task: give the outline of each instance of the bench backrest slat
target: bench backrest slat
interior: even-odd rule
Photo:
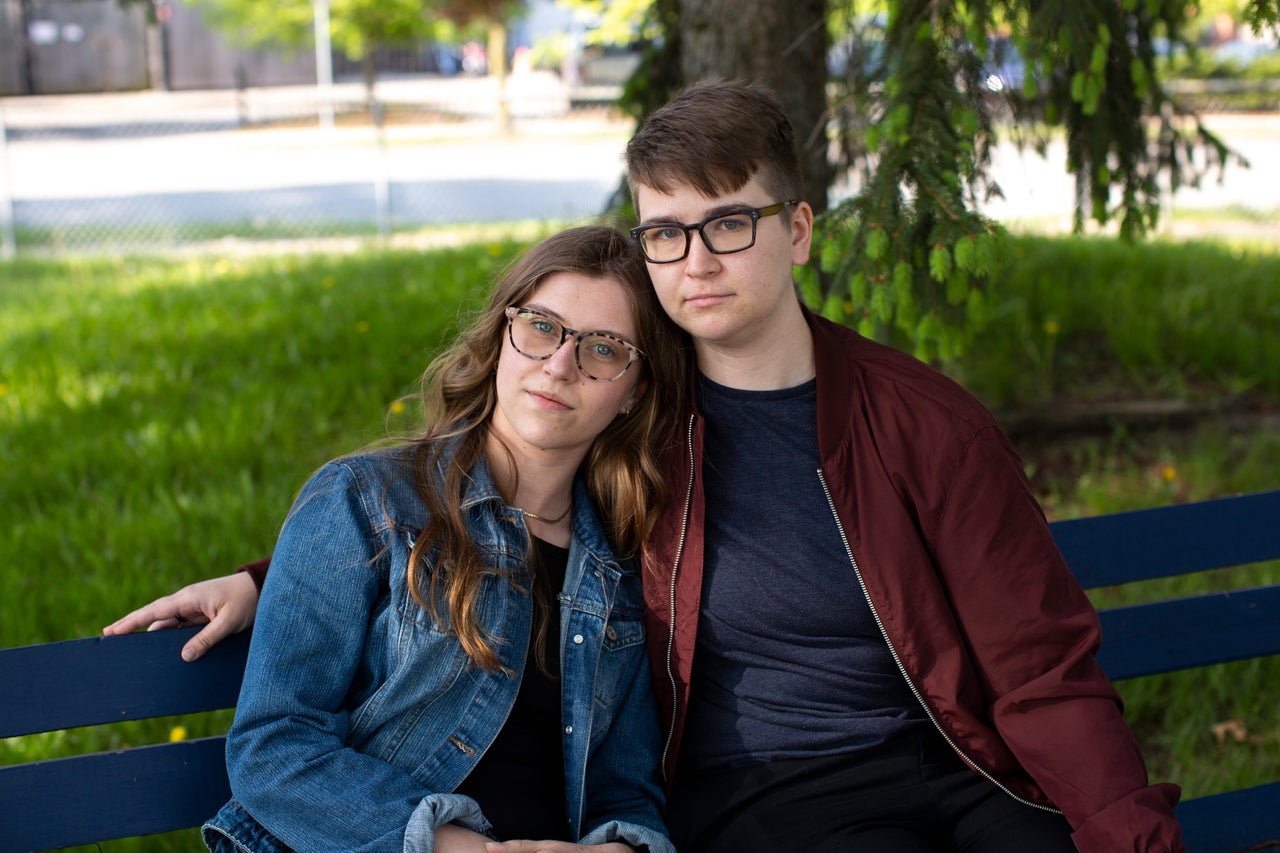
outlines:
[[[0,767],[0,853],[86,843],[199,825],[230,797],[224,762],[224,738],[218,737]],[[226,640],[195,664],[183,664],[178,653],[195,628],[0,650],[0,680],[8,700],[0,703],[0,738],[86,725],[234,707],[250,640],[248,633]],[[1275,492],[1053,523],[1050,527],[1074,574],[1089,588],[1280,558],[1280,492]],[[1280,585],[1103,610],[1101,662],[1113,680],[1280,652]],[[1230,853],[1280,837],[1280,782],[1182,802],[1177,809],[1191,853]]]
[[[221,736],[9,766],[0,767],[0,853],[12,853],[83,844],[198,826],[216,812],[231,796],[225,769],[225,738]]]
[[[1054,522],[1051,527],[1055,539],[1078,581],[1087,588],[1130,582],[1280,558],[1280,489],[1262,493]]]
[[[1182,801],[1176,810],[1181,825],[1184,844],[1191,853],[1238,853],[1280,849],[1280,782]]]
[[[1116,680],[1280,653],[1280,586],[1268,586],[1110,609],[1101,612],[1103,641],[1098,658],[1110,678]]]
[[[250,636],[247,632],[220,643],[193,665],[182,662],[179,649],[198,629],[188,628],[116,637],[96,637],[0,650],[0,679],[7,697],[21,697],[21,701],[8,700],[0,704],[0,738],[105,723],[235,707],[239,690]]]

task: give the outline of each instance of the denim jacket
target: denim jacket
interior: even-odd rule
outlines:
[[[408,556],[428,514],[415,492],[403,449],[350,456],[329,463],[303,488],[283,528],[264,585],[242,689],[226,749],[233,799],[202,830],[213,851],[433,850],[435,829],[448,821],[485,834],[491,827],[475,800],[452,792],[482,758],[514,705],[528,651],[533,608],[523,513],[503,502],[483,461],[476,465],[460,505],[485,563],[501,570],[486,575],[478,603],[479,622],[492,637],[503,668],[490,673],[472,665],[458,642],[413,600],[405,580]],[[652,853],[674,853],[662,822],[662,794],[657,755],[659,734],[644,641],[640,582],[635,565],[613,556],[582,481],[576,482],[567,575],[560,595],[563,741],[569,836],[586,845],[620,840]]]

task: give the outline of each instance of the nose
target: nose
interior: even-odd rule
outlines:
[[[711,252],[700,230],[695,230],[690,233],[689,247],[685,262],[686,272],[691,275],[698,276],[717,269],[719,264],[718,256]]]
[[[543,361],[544,372],[555,378],[565,380],[576,378],[578,370],[576,359],[576,342],[573,337],[567,336],[555,353]]]

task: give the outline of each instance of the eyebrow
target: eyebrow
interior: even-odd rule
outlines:
[[[570,327],[563,316],[539,303],[529,303],[520,307],[526,310],[533,310],[556,320],[568,329]],[[578,329],[577,331],[589,334],[602,334],[614,337],[636,346],[631,337],[620,332],[610,329]]]
[[[759,207],[747,202],[738,201],[717,205],[706,210],[695,222],[700,222],[704,219],[731,212]],[[665,224],[685,224],[672,216],[646,218],[640,222],[641,226]]]

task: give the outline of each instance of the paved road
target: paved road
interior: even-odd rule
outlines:
[[[420,78],[379,83],[379,97],[393,106],[415,105],[415,118],[390,120],[382,137],[369,126],[316,127],[316,90],[305,88],[234,92],[146,93],[6,99],[0,102],[6,128],[9,189],[17,226],[77,228],[130,225],[168,229],[241,223],[338,226],[377,221],[381,198],[396,225],[591,217],[601,211],[618,185],[629,124],[601,110],[570,110],[568,96],[553,77],[536,74],[513,79],[504,95],[512,118],[506,133],[497,120],[498,89],[488,78]],[[1280,241],[1280,116],[1218,116],[1207,121],[1252,162],[1252,169],[1229,168],[1223,182],[1181,191],[1170,201],[1174,209],[1231,207],[1248,211]],[[1074,188],[1060,144],[1045,158],[1004,147],[997,152],[994,170],[1007,198],[990,204],[986,213],[1009,224],[1069,225]],[[358,103],[362,94],[358,86],[344,84],[332,93],[338,103]],[[293,126],[240,125],[267,116],[295,116]]]
[[[1178,212],[1205,211],[1232,211],[1241,222],[1255,221],[1260,235],[1269,235],[1280,244],[1280,114],[1247,115],[1225,114],[1202,117],[1206,125],[1249,162],[1248,169],[1233,164],[1226,169],[1220,182],[1216,170],[1197,188],[1185,187],[1166,199],[1164,214],[1173,213],[1176,222]],[[1074,178],[1066,172],[1066,151],[1062,142],[1051,145],[1045,159],[1033,153],[1020,153],[1011,145],[1001,146],[994,159],[994,172],[1006,196],[1006,200],[993,202],[988,208],[989,215],[1006,223],[1051,221],[1069,226],[1074,196]]]
[[[6,100],[3,105],[9,138],[8,157],[14,215],[19,226],[85,226],[95,223],[165,226],[243,222],[299,224],[320,221],[342,224],[377,221],[380,185],[385,187],[396,224],[587,217],[600,211],[618,184],[628,125],[599,110],[570,112],[562,90],[513,83],[509,90],[511,127],[505,134],[496,118],[496,90],[484,80],[460,79],[417,90],[392,84],[380,87],[380,96],[393,104],[447,104],[451,118],[406,123],[392,119],[381,136],[370,126],[338,126],[327,131],[316,128],[313,90],[251,92],[247,103],[236,101],[235,92],[165,93]],[[306,125],[289,127],[240,126],[239,116],[296,115]],[[359,88],[341,88],[339,100],[359,102]]]

